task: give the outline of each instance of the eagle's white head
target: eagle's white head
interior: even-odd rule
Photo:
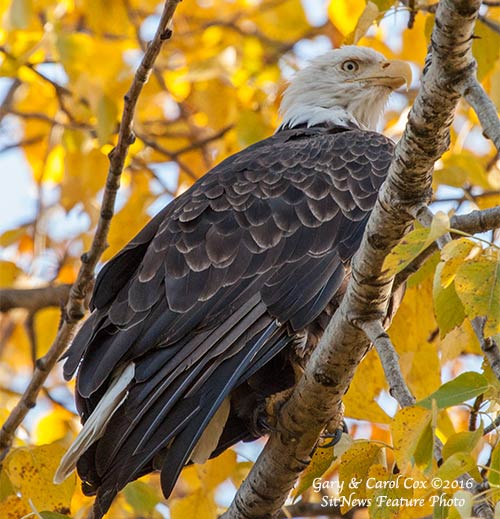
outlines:
[[[392,91],[406,83],[409,87],[411,80],[411,67],[404,61],[389,61],[381,54],[369,48],[352,46],[346,46],[339,49],[332,50],[315,59],[304,69],[296,73],[284,94],[280,109],[283,121],[281,127],[293,127],[304,123],[310,126],[326,122],[342,125],[354,124],[361,128],[375,130],[382,114],[388,98]]]

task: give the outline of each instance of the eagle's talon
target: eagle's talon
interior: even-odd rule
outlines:
[[[327,428],[323,434],[322,432],[321,439],[323,440],[327,439],[331,439],[331,441],[318,447],[323,448],[329,448],[335,446],[339,442],[341,438],[344,433],[348,434],[348,429],[347,424],[342,419],[341,426],[337,428],[332,432],[329,432]]]
[[[266,398],[255,410],[252,418],[251,429],[253,434],[260,436],[275,432],[277,429],[277,425],[278,417],[282,407],[289,398],[294,388],[289,388],[289,389],[276,393]]]

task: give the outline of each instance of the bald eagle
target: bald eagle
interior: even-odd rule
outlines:
[[[375,131],[389,94],[412,78],[409,66],[404,62],[390,61],[372,49],[348,46],[326,53],[294,76],[281,102],[282,124],[274,135],[224,160],[166,207],[101,270],[95,285],[90,314],[67,352],[63,373],[69,380],[77,370],[76,402],[84,427],[62,461],[55,479],[61,482],[76,466],[86,495],[95,495],[94,518],[101,518],[118,492],[129,482],[154,470],[161,470],[161,485],[168,498],[183,466],[191,462],[202,462],[239,441],[251,441],[266,432],[265,408],[269,400],[291,388],[342,298],[352,257],[359,246],[363,231],[393,156],[393,142]]]

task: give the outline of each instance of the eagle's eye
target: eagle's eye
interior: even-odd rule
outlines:
[[[342,63],[341,67],[343,71],[350,72],[354,72],[358,70],[359,69],[359,65],[356,61],[352,60],[347,60]]]

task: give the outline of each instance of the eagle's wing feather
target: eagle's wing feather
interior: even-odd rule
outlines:
[[[391,160],[393,143],[379,134],[357,130],[296,129],[283,131],[227,159],[162,211],[100,272],[92,302],[94,311],[75,340],[66,358],[65,373],[69,378],[79,365],[77,392],[78,405],[85,421],[105,393],[114,372],[133,361],[136,375],[119,412],[113,415],[103,436],[81,457],[77,467],[89,493],[98,491],[98,505],[104,510],[125,484],[163,462],[162,483],[167,495],[208,422],[226,397],[293,340],[292,333],[310,324],[334,297],[344,279],[348,262],[359,245],[363,229]],[[234,439],[224,435],[221,441],[229,444],[243,436],[235,425]],[[238,420],[231,414],[232,425]]]

